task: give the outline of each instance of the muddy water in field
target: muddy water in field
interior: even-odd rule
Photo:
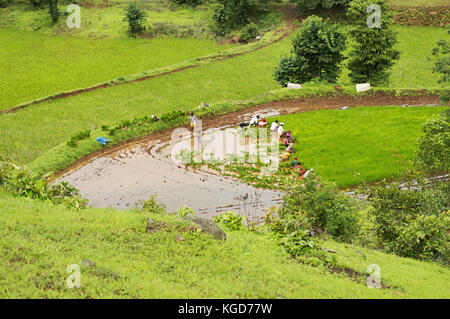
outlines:
[[[175,163],[170,156],[172,146],[168,143],[157,140],[144,142],[95,159],[80,167],[63,175],[60,179],[68,182],[79,189],[82,196],[89,200],[90,206],[99,207],[111,207],[119,209],[131,208],[157,194],[156,200],[166,206],[170,213],[185,205],[193,208],[198,216],[210,217],[228,211],[234,211],[258,219],[264,216],[268,207],[278,206],[281,201],[281,193],[271,190],[257,189],[240,181],[224,177],[205,169],[199,170],[187,169],[182,165]],[[249,114],[241,119],[246,121]]]

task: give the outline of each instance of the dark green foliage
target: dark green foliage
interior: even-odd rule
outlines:
[[[350,4],[348,10],[348,16],[354,25],[351,28],[350,35],[355,42],[353,49],[350,53],[348,67],[350,71],[349,75],[353,83],[370,83],[375,86],[385,84],[388,82],[391,67],[400,56],[399,52],[394,48],[397,42],[396,33],[391,28],[393,21],[393,14],[384,0],[353,0]],[[378,5],[381,11],[380,20],[381,24],[380,27],[368,27],[368,21],[373,22],[374,20],[369,17],[375,12],[367,13],[369,5]]]
[[[124,12],[125,17],[124,20],[128,22],[128,32],[132,35],[133,35],[145,29],[144,25],[146,21],[146,13],[142,8],[141,6],[134,2],[128,4],[125,9]]]
[[[244,227],[245,217],[240,215],[240,214],[233,212],[230,211],[214,217],[214,222],[218,223],[222,223],[230,230],[239,230],[243,228]]]
[[[440,99],[442,104],[447,105],[449,104],[450,100],[450,90],[446,90],[441,93],[440,94]]]
[[[71,138],[67,143],[67,145],[71,147],[75,147],[76,146],[78,141],[88,138],[90,135],[90,130],[86,130],[78,133],[71,137]]]
[[[265,222],[278,239],[281,244],[292,257],[299,257],[303,255],[308,255],[315,254],[319,248],[318,241],[317,239],[311,236],[310,228],[311,226],[308,219],[303,211],[297,211],[293,213],[281,215],[278,211],[279,218],[276,217],[273,211],[266,214]]]
[[[355,200],[337,189],[334,185],[319,181],[311,174],[305,180],[305,184],[295,184],[289,189],[279,212],[280,218],[286,218],[290,216],[295,216],[303,211],[312,229],[320,229],[329,232],[332,236],[345,241],[350,241],[355,238],[358,232],[358,206]]]
[[[219,4],[214,13],[213,17],[217,25],[219,33],[223,35],[236,28],[245,25],[249,22],[249,17],[253,6],[249,0],[218,0]]]
[[[203,0],[170,0],[176,4],[181,5],[188,5],[194,7],[195,7],[203,3]]]
[[[29,0],[30,4],[36,9],[43,7],[43,6],[46,2],[46,0]]]
[[[278,66],[275,70],[273,75],[274,75],[275,80],[283,86],[285,86],[289,83],[296,82],[302,82],[296,79],[299,77],[295,76],[301,72],[301,67],[296,63],[296,59],[291,56],[282,56]]]
[[[241,40],[246,43],[255,38],[258,34],[258,27],[257,25],[253,23],[248,23],[243,29],[241,33]]]
[[[58,7],[58,0],[47,0],[48,7],[48,11],[50,15],[52,20],[52,24],[54,25],[58,22],[61,15],[61,14]]]
[[[64,204],[69,208],[81,209],[86,207],[88,201],[80,198],[78,191],[76,188],[70,186],[67,182],[63,182],[53,185],[48,184],[45,178],[31,172],[28,169],[20,168],[12,164],[4,162],[0,162],[0,187],[14,196],[23,197],[45,201],[48,201],[54,204]]]
[[[423,135],[418,139],[417,158],[418,162],[422,169],[430,173],[444,173],[449,171],[450,167],[450,109],[441,114],[436,118],[428,120],[423,127]]]
[[[419,259],[430,260],[439,260],[445,263],[449,263],[450,253],[448,246],[450,237],[447,233],[447,230],[450,229],[450,216],[448,211],[437,215],[424,216],[420,215],[406,225],[399,229],[399,235],[395,243],[395,247],[398,254],[402,256]]]
[[[298,0],[296,1],[300,9],[313,10],[318,8],[322,8],[329,9],[335,7],[340,6],[345,8],[351,0]]]
[[[186,116],[185,112],[181,111],[173,111],[165,113],[161,116],[161,121],[166,122],[173,122],[183,116]]]
[[[307,82],[315,78],[332,83],[336,81],[341,71],[341,63],[345,59],[343,52],[346,47],[346,39],[344,34],[338,30],[338,26],[331,24],[316,16],[310,16],[304,21],[303,26],[299,32],[293,40],[293,47],[290,57],[283,57],[274,72],[274,77],[277,82],[284,86],[289,82],[293,82],[302,83]]]
[[[439,83],[444,83],[450,81],[450,40],[439,40],[436,47],[432,51],[432,55],[434,56],[434,60],[435,66],[434,64],[433,72],[442,74]],[[447,26],[448,33],[450,36],[450,25]]]
[[[267,4],[268,0],[217,0],[218,5],[213,16],[217,26],[219,34],[224,35],[230,31],[246,25],[249,23],[251,17],[261,19],[271,13],[266,4]]]
[[[378,244],[387,250],[401,256],[430,260],[445,260],[448,256],[448,244],[449,236],[446,230],[450,228],[450,219],[448,213],[448,199],[441,186],[427,184],[425,178],[415,175],[402,182],[382,183],[368,189],[369,200],[373,207],[370,216],[374,222]]]
[[[8,7],[8,6],[11,2],[11,0],[0,0],[0,8],[4,8]]]
[[[158,203],[156,200],[157,195],[153,195],[149,200],[143,202],[142,205],[142,211],[157,213],[164,213],[165,211],[165,206]]]

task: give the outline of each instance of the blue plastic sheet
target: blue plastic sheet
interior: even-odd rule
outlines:
[[[110,140],[106,138],[100,136],[100,138],[99,136],[96,140],[101,144],[102,144],[104,147],[106,143],[109,142],[110,142]]]

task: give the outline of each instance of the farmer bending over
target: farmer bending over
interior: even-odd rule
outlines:
[[[259,115],[257,115],[253,117],[252,118],[249,123],[251,125],[257,125],[259,121],[259,117],[260,119]]]
[[[276,122],[273,122],[270,128],[270,130],[273,134],[274,133],[277,131],[278,127],[278,120],[274,121]]]

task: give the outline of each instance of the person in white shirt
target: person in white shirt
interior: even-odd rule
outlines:
[[[278,128],[278,120],[277,120],[271,124],[270,131],[272,132],[276,132]]]
[[[259,115],[255,115],[257,116],[253,116],[249,123],[251,125],[257,125],[259,122]]]
[[[281,137],[283,135],[284,131],[283,127],[284,123],[280,123],[280,126],[278,128],[278,136]]]
[[[195,116],[193,112],[191,112],[190,119],[189,118],[190,124],[190,126],[193,130],[196,125],[198,120],[196,116]]]

